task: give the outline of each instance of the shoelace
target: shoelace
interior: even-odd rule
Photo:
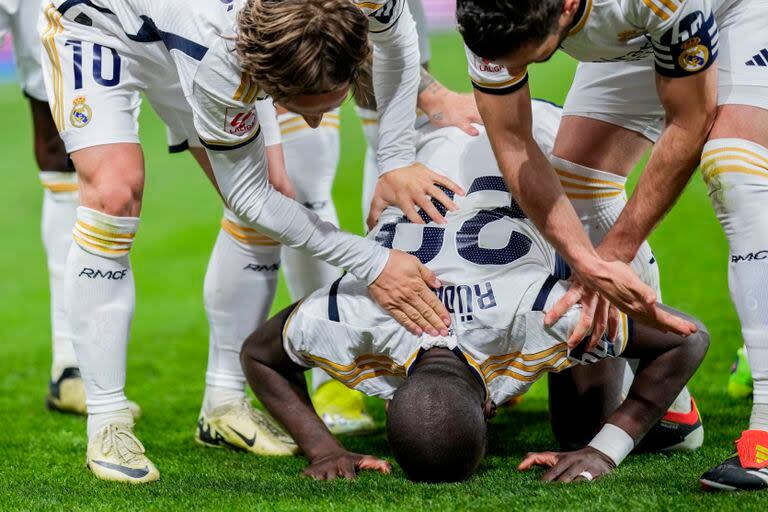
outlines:
[[[141,442],[137,439],[133,433],[124,426],[116,424],[105,426],[101,433],[102,439],[102,452],[105,456],[114,451],[120,461],[126,464],[131,464],[135,462],[145,453],[145,449]]]
[[[272,417],[254,408],[248,399],[244,399],[241,403],[239,412],[246,415],[257,424],[265,429],[282,442],[294,444],[294,442],[276,422]]]

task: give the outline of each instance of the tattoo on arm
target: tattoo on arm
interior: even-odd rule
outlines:
[[[418,90],[419,95],[426,91],[430,88],[430,92],[434,93],[439,86],[439,84],[435,78],[424,68],[422,66],[421,71],[421,77],[419,85]]]

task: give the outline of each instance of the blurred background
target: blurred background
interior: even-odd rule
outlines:
[[[196,447],[192,440],[204,383],[208,328],[202,305],[203,278],[222,212],[219,198],[188,154],[168,155],[164,129],[146,103],[141,114],[141,135],[148,168],[141,224],[132,255],[137,287],[137,305],[128,360],[128,395],[145,409],[138,429],[164,475],[162,483],[133,490],[94,481],[81,466],[85,442],[83,419],[51,414],[43,408],[50,361],[48,283],[39,226],[42,191],[34,162],[28,104],[15,83],[10,41],[6,38],[0,50],[0,245],[0,414],[4,424],[0,436],[0,473],[7,475],[0,487],[0,508],[134,510],[140,497],[140,508],[171,509],[271,508],[279,504],[301,511],[309,504],[332,508],[379,509],[392,505],[415,509],[506,508],[512,503],[536,503],[544,509],[563,508],[575,496],[581,497],[579,510],[600,509],[607,501],[628,511],[642,506],[681,509],[703,503],[695,492],[695,477],[727,452],[748,417],[748,402],[734,402],[725,394],[729,366],[742,339],[726,285],[727,246],[708,202],[704,183],[696,174],[683,198],[650,240],[660,265],[665,302],[700,317],[712,332],[712,346],[706,361],[691,386],[700,406],[708,438],[704,449],[695,454],[674,457],[648,456],[627,461],[628,468],[611,479],[619,487],[588,490],[542,489],[533,475],[520,476],[511,470],[526,450],[554,446],[548,423],[545,381],[537,385],[518,408],[500,413],[491,431],[492,450],[480,476],[464,486],[419,487],[404,481],[401,473],[393,479],[365,477],[362,484],[339,482],[330,487],[297,478],[302,459],[265,459]],[[363,233],[360,199],[365,142],[350,100],[342,109],[342,150],[334,191],[342,228]],[[423,0],[430,20],[432,56],[430,70],[445,86],[467,93],[471,92],[461,40],[454,30],[452,0]],[[531,67],[532,95],[562,104],[576,66],[570,58],[558,53],[550,62]],[[386,442],[382,433],[373,437],[344,439],[350,449],[388,455]],[[290,300],[282,283],[273,310],[283,308]],[[378,421],[384,420],[381,404],[370,402]]]

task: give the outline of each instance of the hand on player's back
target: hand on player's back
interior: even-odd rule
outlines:
[[[656,328],[664,332],[672,332],[686,337],[698,330],[695,324],[665,311],[656,304],[656,295],[650,287],[644,284],[628,265],[619,261],[602,261],[590,275],[580,274],[575,277],[570,290],[545,315],[545,324],[552,325],[574,305],[578,303],[582,304],[582,321],[569,341],[569,346],[575,346],[587,333],[582,330],[586,324],[592,325],[598,338],[605,330],[608,318],[603,305],[598,312],[599,299],[596,293],[631,317],[636,321]],[[595,321],[601,324],[596,326]]]
[[[480,132],[473,124],[482,124],[482,120],[473,94],[466,94],[456,93],[446,89],[437,108],[428,113],[431,124],[437,127],[448,127],[453,126],[458,128],[472,136],[477,136]]]
[[[372,456],[359,454],[344,451],[312,460],[303,472],[304,475],[317,480],[333,480],[338,478],[349,479],[354,479],[361,470],[370,470],[379,472],[388,475],[391,471],[391,465],[386,461]]]
[[[441,286],[440,282],[432,271],[419,262],[417,258],[397,250],[391,250],[388,262],[381,274],[369,287],[370,296],[395,319],[413,334],[420,335],[425,332],[433,336],[447,336],[450,323],[450,317],[445,307],[432,290]]]
[[[433,221],[445,224],[445,220],[432,203],[430,198],[434,198],[450,211],[457,210],[455,203],[436,185],[440,185],[460,195],[464,195],[464,190],[458,185],[449,179],[431,170],[419,163],[415,163],[409,166],[393,170],[381,176],[378,180],[367,221],[369,229],[373,228],[384,209],[391,205],[400,208],[411,222],[419,224],[425,224],[418,213],[417,208],[423,209]]]

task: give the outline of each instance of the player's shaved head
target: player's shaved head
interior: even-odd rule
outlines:
[[[387,425],[388,437],[396,460],[411,480],[427,482],[453,482],[466,480],[473,474],[483,459],[486,446],[486,421],[483,411],[484,390],[465,363],[447,349],[431,349],[422,356],[411,376],[399,387],[389,405]]]

